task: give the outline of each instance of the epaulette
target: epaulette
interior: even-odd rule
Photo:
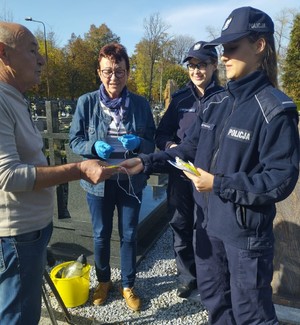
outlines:
[[[257,94],[256,93],[256,98],[261,108],[263,114],[268,124],[277,114],[278,114],[284,111],[289,111],[297,113],[297,107],[293,100],[281,91],[271,86],[265,88]]]

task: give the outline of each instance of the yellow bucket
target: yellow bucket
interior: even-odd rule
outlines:
[[[90,276],[90,266],[88,263],[83,269],[83,273],[81,276],[77,276],[70,278],[57,278],[56,275],[62,268],[67,266],[74,261],[70,261],[58,265],[51,270],[50,275],[51,278],[65,305],[65,306],[69,308],[78,306],[83,304],[87,301],[89,296]]]

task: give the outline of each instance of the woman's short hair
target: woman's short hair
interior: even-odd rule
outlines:
[[[126,48],[122,45],[116,42],[114,42],[106,45],[101,48],[99,52],[99,54],[98,59],[99,65],[102,58],[106,58],[112,61],[113,62],[118,63],[124,59],[125,61],[126,66],[126,70],[129,71],[130,67],[129,57],[128,56]]]

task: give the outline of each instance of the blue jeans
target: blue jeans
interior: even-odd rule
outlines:
[[[99,282],[105,282],[109,281],[111,277],[110,258],[110,243],[113,226],[113,217],[115,207],[117,208],[118,216],[118,228],[120,239],[121,269],[121,281],[123,287],[133,287],[136,274],[136,256],[137,230],[140,208],[140,204],[136,198],[128,195],[119,186],[115,180],[107,180],[105,183],[104,197],[96,196],[87,192],[87,201],[91,215],[91,219],[93,228],[95,266],[97,278]],[[128,189],[128,181],[120,181],[119,183],[123,188]],[[142,200],[142,192],[136,194],[140,201]]]
[[[41,312],[41,291],[43,274],[46,264],[46,249],[52,233],[53,225],[51,223],[44,229],[12,237],[0,237],[0,320],[1,325],[38,325]]]

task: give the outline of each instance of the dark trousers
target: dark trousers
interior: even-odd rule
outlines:
[[[173,239],[175,258],[177,267],[178,281],[180,284],[196,286],[196,271],[194,251],[194,222],[195,224],[194,209],[195,205],[193,197],[193,190],[191,182],[181,175],[183,173],[175,171],[170,172],[168,187],[167,191],[169,211],[171,215],[170,227],[171,227],[173,234]]]
[[[208,236],[205,230],[197,227],[196,242],[196,259],[198,287],[202,302],[209,311],[210,323],[216,325],[254,325],[265,324],[269,325],[279,324],[277,319],[272,301],[272,291],[271,284],[273,272],[273,248],[252,250],[246,250],[240,249],[226,243],[215,237]]]

